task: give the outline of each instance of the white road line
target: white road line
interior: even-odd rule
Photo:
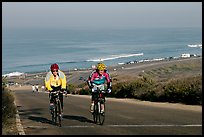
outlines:
[[[194,124],[196,125],[101,125],[103,126],[99,125],[97,125],[87,126],[89,125],[85,126],[87,125],[79,126],[81,125],[65,126],[60,127],[56,126],[28,126],[23,128],[33,128],[37,129],[38,128],[42,129],[53,128],[86,128],[101,127],[202,127],[202,125],[198,124]]]
[[[194,125],[108,125],[106,126],[113,127],[200,127],[203,125],[196,124]]]
[[[82,128],[93,127],[97,127],[95,126],[81,126],[77,125],[79,126],[64,126],[60,127],[56,126],[27,126],[23,128],[29,128],[38,129],[42,129],[55,128]]]

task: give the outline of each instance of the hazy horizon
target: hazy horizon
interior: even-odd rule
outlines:
[[[62,28],[73,29],[121,29],[143,28],[184,27],[195,27],[202,28],[202,2],[2,2],[2,29],[15,28],[54,28],[58,29]]]

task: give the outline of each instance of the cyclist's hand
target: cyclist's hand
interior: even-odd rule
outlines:
[[[107,89],[107,93],[111,93],[111,89]]]
[[[94,92],[96,91],[92,88],[91,91]]]
[[[90,88],[91,89],[95,86],[92,85],[88,87]]]
[[[67,94],[67,91],[65,90],[62,92],[65,94]]]
[[[67,91],[64,89],[62,89],[62,92],[65,94],[67,94]]]
[[[68,93],[66,90],[63,92],[65,95],[66,98]]]

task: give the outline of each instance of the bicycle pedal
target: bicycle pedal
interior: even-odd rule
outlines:
[[[103,114],[104,112],[104,110],[101,110],[100,113]]]

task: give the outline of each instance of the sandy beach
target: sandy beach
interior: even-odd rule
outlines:
[[[170,66],[177,65],[194,64],[195,68],[195,70],[189,71],[183,71],[178,73],[172,73],[172,75],[178,75],[176,76],[183,75],[187,76],[196,75],[202,75],[202,57],[193,57],[189,58],[183,58],[168,60],[156,61],[139,63],[127,64],[112,66],[108,67],[108,70],[111,76],[113,81],[112,83],[115,84],[119,82],[123,82],[133,80],[137,78],[142,74],[159,69]],[[15,85],[11,87],[14,88],[24,88],[22,87],[28,88],[32,86],[30,85],[39,85],[40,88],[44,83],[44,79],[47,73],[48,72],[41,72],[39,73],[25,74],[25,75],[9,77],[8,76],[7,81],[14,84]],[[73,70],[69,71],[61,70],[64,71],[67,78],[67,83],[75,85],[85,84],[87,79],[89,75],[93,70],[91,69],[88,69],[84,70]]]

